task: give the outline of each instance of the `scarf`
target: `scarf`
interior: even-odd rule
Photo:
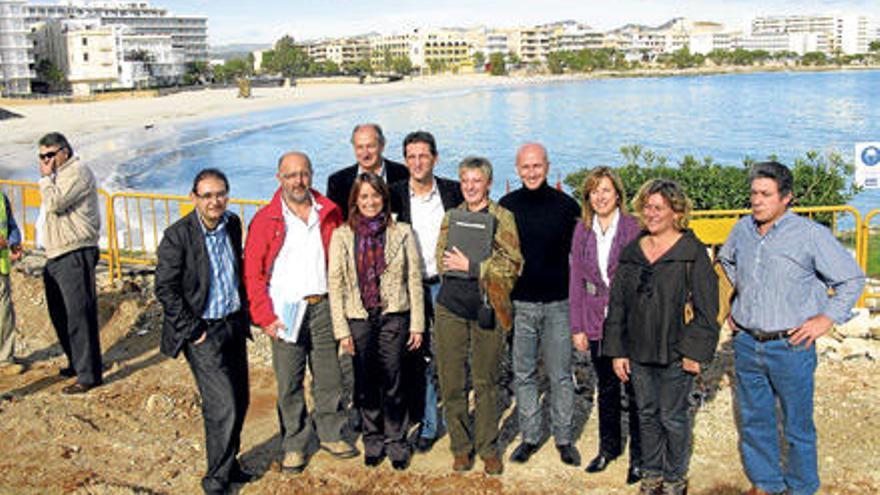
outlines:
[[[364,307],[368,310],[381,307],[380,276],[386,268],[384,251],[385,247],[386,217],[385,213],[381,213],[372,218],[359,217],[355,226],[356,262],[360,294]]]

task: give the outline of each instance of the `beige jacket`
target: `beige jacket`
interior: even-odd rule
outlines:
[[[42,177],[39,182],[42,203],[41,207],[45,212],[45,221],[40,239],[50,260],[72,251],[87,247],[96,247],[99,241],[101,220],[95,179],[90,169],[81,163],[78,157],[73,157],[59,167],[54,175]]]
[[[421,278],[420,259],[411,227],[407,223],[393,222],[387,228],[385,251],[386,269],[380,276],[380,294],[383,307],[382,314],[405,312],[410,312],[410,333],[423,333],[425,324],[423,303],[423,291]],[[355,257],[354,232],[348,225],[342,225],[334,231],[330,243],[328,277],[329,296],[334,336],[338,340],[350,337],[349,319],[365,319],[369,316],[363,305],[359,290]]]

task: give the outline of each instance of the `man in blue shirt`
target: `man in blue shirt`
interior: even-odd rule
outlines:
[[[204,169],[196,176],[190,196],[194,205],[193,211],[166,229],[158,250],[158,264],[156,272],[156,295],[165,310],[160,351],[173,358],[182,351],[192,371],[201,396],[206,439],[207,471],[202,480],[202,487],[206,494],[226,494],[230,483],[249,482],[252,476],[241,468],[236,457],[240,447],[240,435],[249,401],[249,393],[246,340],[250,335],[248,305],[242,277],[242,226],[239,217],[227,210],[229,186],[226,176],[217,169]]]
[[[833,326],[847,321],[865,283],[865,276],[855,260],[824,226],[788,211],[792,197],[793,176],[788,168],[775,161],[755,164],[750,173],[750,197],[753,213],[744,217],[736,224],[718,256],[735,289],[731,315],[736,332],[734,338],[736,389],[740,410],[740,441],[744,468],[753,485],[749,495],[788,493],[793,495],[814,494],[819,488],[815,428],[813,417],[814,374],[817,362],[814,342]],[[777,400],[781,406],[783,430],[788,451],[786,464],[782,464],[778,440],[776,410]]]

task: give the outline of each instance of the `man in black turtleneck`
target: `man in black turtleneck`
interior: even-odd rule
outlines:
[[[549,165],[546,149],[538,143],[528,143],[519,148],[516,159],[517,172],[523,183],[523,187],[504,196],[499,203],[514,214],[525,262],[524,270],[511,295],[515,312],[513,346],[514,383],[522,442],[511,455],[511,462],[525,463],[538,449],[542,424],[537,365],[540,351],[550,384],[551,429],[562,462],[569,465],[580,465],[579,454],[572,444],[572,423],[574,392],[571,370],[572,345],[569,323],[568,293],[569,255],[574,228],[580,213],[579,205],[571,197],[547,185]]]

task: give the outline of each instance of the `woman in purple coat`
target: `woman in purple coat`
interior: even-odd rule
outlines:
[[[613,371],[611,359],[602,355],[603,326],[609,300],[609,291],[621,250],[638,236],[640,230],[637,219],[623,211],[626,200],[620,177],[611,169],[603,166],[593,169],[584,180],[582,202],[583,217],[578,223],[573,237],[570,260],[571,265],[569,287],[570,316],[573,344],[580,353],[589,351],[598,381],[598,404],[600,444],[598,455],[588,464],[586,471],[592,473],[603,471],[609,463],[623,453],[621,392],[625,389],[629,397],[629,414],[630,462],[627,477],[628,485],[639,481],[640,475],[638,463],[640,458],[637,414],[631,384],[623,385]]]

